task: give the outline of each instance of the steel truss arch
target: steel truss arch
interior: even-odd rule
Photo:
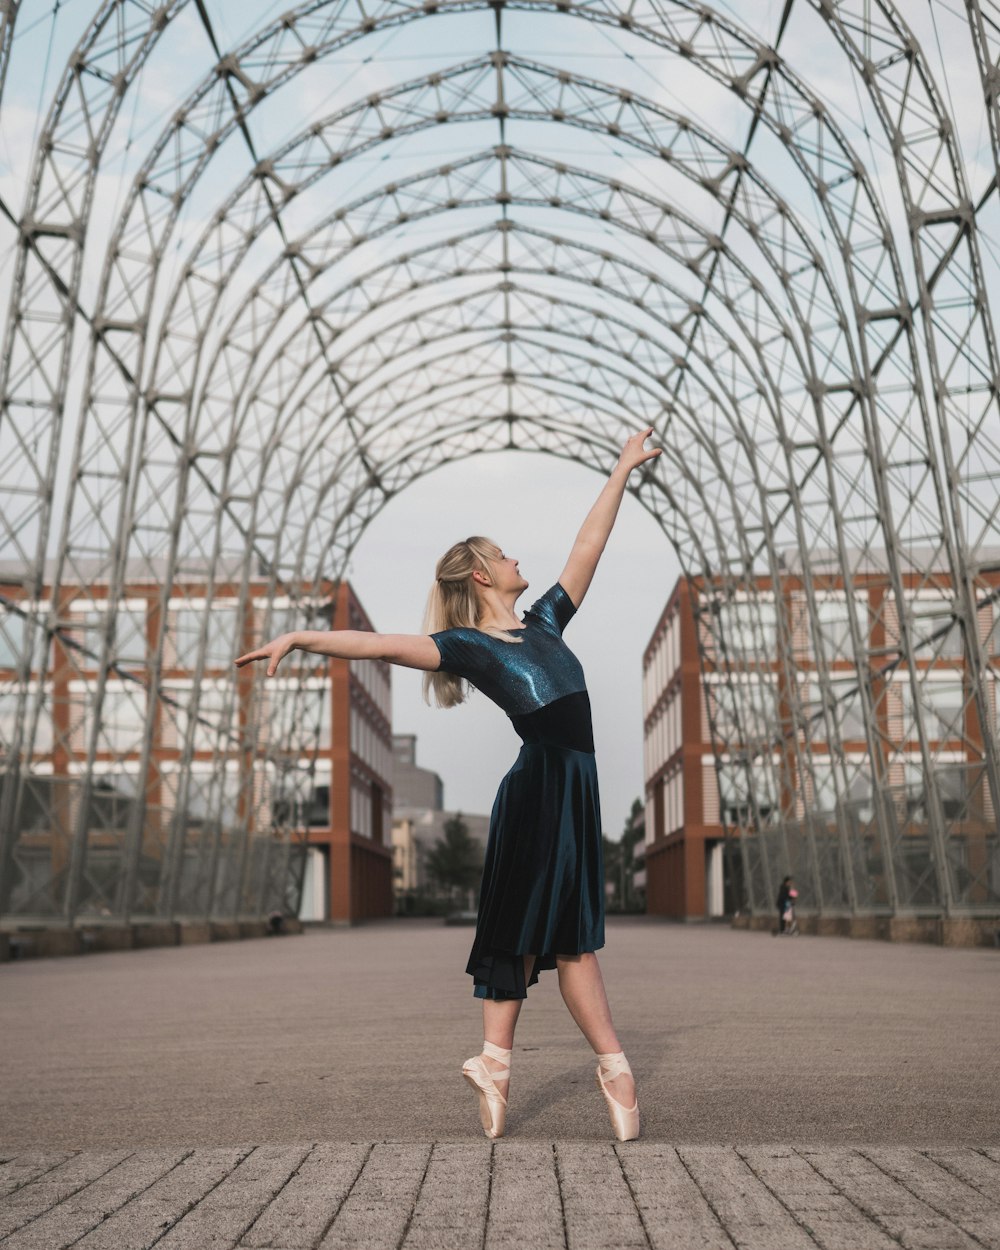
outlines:
[[[950,122],[920,49],[891,4],[876,1],[881,26],[856,4],[813,0],[813,6],[864,83],[892,147],[900,187],[908,210],[910,255],[916,275],[916,293],[909,286],[890,224],[863,168],[823,105],[775,52],[707,6],[643,4],[626,12],[611,3],[591,8],[568,3],[523,2],[509,7],[610,24],[676,51],[736,94],[786,148],[836,239],[842,268],[834,274],[812,244],[810,231],[790,205],[774,209],[770,235],[756,236],[753,196],[771,196],[770,204],[779,205],[744,154],[714,143],[716,165],[697,163],[714,146],[711,134],[696,133],[702,149],[686,152],[692,176],[715,182],[709,190],[719,205],[728,202],[726,221],[737,221],[767,257],[771,286],[754,292],[748,282],[740,297],[770,310],[769,295],[778,295],[782,309],[772,324],[790,329],[776,356],[765,352],[759,323],[736,301],[726,275],[737,271],[723,240],[707,242],[703,231],[701,257],[695,255],[695,232],[676,238],[676,257],[704,286],[704,299],[688,301],[685,323],[668,326],[682,349],[673,353],[672,378],[679,389],[694,377],[699,387],[728,394],[724,408],[740,445],[753,449],[740,471],[748,470],[761,504],[755,518],[756,550],[774,577],[778,543],[787,532],[801,559],[808,621],[824,686],[820,625],[809,565],[810,539],[833,536],[837,566],[846,584],[852,649],[859,671],[866,663],[866,638],[853,599],[853,579],[882,538],[898,625],[899,659],[914,693],[914,716],[930,801],[929,820],[936,846],[938,882],[946,915],[955,908],[947,846],[948,824],[935,791],[936,750],[931,748],[918,691],[938,659],[937,648],[930,668],[918,668],[914,659],[920,640],[908,606],[913,578],[933,589],[939,584],[935,566],[944,563],[953,614],[963,630],[969,675],[965,703],[974,703],[983,741],[978,745],[988,776],[994,812],[1000,799],[992,705],[998,675],[996,660],[979,636],[980,600],[992,601],[979,570],[984,543],[997,532],[997,505],[984,505],[978,486],[1000,469],[1000,443],[991,432],[998,392],[994,333],[975,236],[975,211],[969,202]],[[7,527],[10,548],[26,556],[18,528],[37,535],[36,558],[22,585],[37,599],[51,519],[52,484],[67,394],[68,366],[75,327],[87,323],[93,351],[85,395],[95,397],[78,426],[73,497],[62,530],[48,630],[61,627],[58,602],[65,562],[72,568],[88,543],[81,520],[94,500],[110,505],[102,540],[111,588],[102,627],[97,708],[104,699],[105,678],[115,662],[114,631],[118,599],[132,543],[143,559],[157,556],[156,535],[168,535],[169,584],[182,565],[180,517],[174,531],[156,509],[140,510],[138,488],[146,484],[156,505],[160,488],[208,489],[211,506],[183,534],[194,537],[202,524],[212,579],[221,559],[224,509],[237,524],[256,513],[258,500],[237,500],[229,486],[212,502],[214,460],[230,454],[248,466],[249,444],[241,441],[245,422],[266,421],[269,403],[274,424],[289,417],[293,394],[309,392],[317,434],[326,421],[347,433],[338,469],[344,489],[352,481],[382,507],[387,499],[379,465],[363,455],[370,442],[370,411],[400,390],[405,394],[430,367],[426,341],[410,347],[415,363],[392,379],[377,360],[370,335],[340,360],[334,337],[323,330],[320,278],[336,232],[299,237],[267,274],[250,301],[273,333],[304,304],[306,313],[288,347],[263,359],[231,420],[228,440],[211,450],[198,446],[197,433],[216,429],[212,419],[219,411],[219,380],[250,338],[233,322],[234,341],[219,340],[207,318],[208,339],[186,358],[167,316],[157,325],[154,298],[167,245],[186,200],[220,144],[239,125],[252,149],[247,123],[259,101],[296,77],[301,67],[380,30],[428,16],[387,1],[368,14],[352,2],[311,3],[291,12],[227,57],[181,107],[172,126],[163,132],[133,189],[133,197],[107,253],[106,276],[97,306],[87,311],[80,304],[82,261],[94,184],[115,115],[165,26],[184,8],[183,1],[151,12],[128,0],[116,0],[100,10],[59,89],[42,142],[28,210],[23,221],[3,360],[1,423],[13,429],[21,458],[3,462],[26,500],[34,493],[36,502],[19,511],[18,526]],[[562,106],[552,88],[557,71],[501,52],[438,76],[437,90],[449,74],[480,73],[479,113],[468,116],[485,117],[491,101],[482,88],[491,70],[502,82],[491,109],[500,124],[522,118],[568,121],[602,134],[601,127],[637,148],[657,132],[653,109],[632,92],[558,71]],[[619,205],[632,219],[621,226],[639,237],[645,224],[640,196],[620,189],[597,205],[588,188],[601,180],[587,170],[539,173],[541,165],[503,141],[492,159],[501,172],[507,199],[492,198],[506,216],[511,202],[540,208],[543,188],[572,191],[572,203],[559,203],[562,214],[612,214]],[[11,754],[15,768],[7,773],[0,810],[0,912],[3,908],[3,875],[22,791],[18,780],[24,743],[32,744],[41,704],[40,690],[30,709],[20,695]],[[769,385],[778,403],[763,401],[752,427],[725,382],[725,371],[738,356],[742,377],[752,356],[775,365]],[[752,572],[750,529],[739,511],[734,553],[714,539],[717,550],[700,564],[722,584],[722,597]],[[282,176],[279,153],[257,163],[258,224],[281,224],[281,208],[295,197]],[[480,333],[490,331],[491,302],[500,304],[522,289],[512,281],[507,291],[478,291],[435,308],[423,306],[413,326],[428,324],[479,299]],[[224,212],[214,227],[216,240],[197,261],[205,266],[222,258],[234,280],[241,274],[239,229]],[[870,757],[892,770],[903,757],[903,749],[890,749],[866,687]],[[388,113],[399,100],[399,118],[419,117],[412,130],[431,125],[414,100],[402,101],[405,86],[381,93],[369,107],[370,117]],[[167,434],[166,411],[182,414],[183,439],[171,464],[156,462],[156,423]],[[725,366],[710,360],[703,346],[722,323],[712,321],[712,306],[733,319]],[[176,899],[181,830],[179,814],[167,854],[170,884],[159,902],[168,915]],[[808,284],[797,269],[778,264],[778,255],[793,256],[792,238],[802,240],[802,253],[827,301],[807,295]],[[607,334],[617,321],[563,298],[556,304],[560,318],[588,317]],[[724,493],[745,490],[705,445],[704,464],[715,465],[712,489]],[[310,503],[314,515],[327,504],[325,488],[292,470],[295,489],[315,491]],[[93,138],[85,158],[64,137],[83,116]],[[973,28],[985,88],[991,82],[986,27]],[[300,363],[311,340],[315,357],[310,366],[336,373],[314,388]],[[189,333],[216,303],[191,299],[184,308]],[[128,834],[133,857],[123,892],[126,908],[134,893],[137,831]],[[360,335],[366,318],[383,315],[392,298],[377,298],[353,323]],[[960,362],[976,375],[975,400],[961,400]],[[690,402],[677,404],[672,431],[678,436],[691,425]],[[90,785],[99,731],[97,715],[87,750],[85,784]],[[30,670],[35,620],[30,619],[20,669],[22,680]],[[447,3],[434,6],[441,14],[485,9],[483,2]],[[885,808],[876,821],[890,853],[892,812]],[[254,521],[248,528],[248,550],[271,541]],[[620,359],[652,377],[649,344],[646,357]],[[384,214],[381,237],[387,239],[406,225]],[[307,554],[303,548],[288,567],[292,580],[300,579]],[[641,328],[623,319],[614,333],[634,334],[641,345]],[[997,93],[986,96],[995,146]],[[715,650],[726,656],[726,630],[716,622]],[[895,910],[911,902],[890,884],[891,904]],[[152,357],[145,354],[144,339],[155,327],[157,347]],[[931,550],[922,568],[910,548],[924,544]],[[367,368],[367,394],[348,372]],[[424,391],[425,410],[443,395],[440,388]],[[902,413],[895,409],[894,386],[908,394]],[[559,423],[543,412],[531,414],[530,420],[548,419],[552,438]],[[198,676],[202,674],[206,632],[198,644]],[[179,362],[187,372],[178,386],[170,366]],[[840,304],[838,284],[850,291],[849,311]],[[160,160],[175,138],[182,155]],[[792,750],[810,755],[808,734],[801,749],[797,732]],[[765,431],[771,445],[755,443],[751,431]],[[242,891],[249,868],[245,853],[239,871]],[[831,324],[817,319],[818,308],[834,313]],[[110,63],[116,64],[114,93],[108,90]],[[843,798],[848,778],[841,775],[834,787]],[[113,16],[121,26],[109,39],[107,23]],[[460,121],[458,108],[435,120]],[[558,402],[571,393],[552,388],[551,397]],[[524,99],[535,99],[536,112],[521,109]],[[303,430],[300,463],[312,431]],[[982,6],[969,0],[970,14],[982,16]],[[78,858],[70,870],[78,879],[84,863]],[[913,465],[922,465],[919,484],[912,482]],[[928,142],[924,133],[929,124],[939,137]],[[545,391],[541,374],[532,381],[536,390]],[[827,743],[840,741],[828,723]],[[73,853],[83,855],[83,839],[76,839]],[[520,178],[521,195],[506,190]],[[867,459],[875,480],[865,485]],[[843,453],[848,446],[858,461],[851,464]],[[190,274],[185,289],[192,290],[198,278]],[[63,313],[52,318],[53,297]],[[117,456],[108,476],[109,449]],[[973,516],[978,529],[967,528],[966,516]],[[11,18],[16,5],[9,4],[2,15]],[[548,297],[541,287],[534,294],[540,302]],[[568,347],[562,354],[565,363],[574,358]],[[346,534],[347,551],[358,537]],[[389,262],[402,273],[401,257]],[[817,331],[828,336],[821,350]],[[182,786],[187,784],[186,747]],[[873,484],[875,504],[865,497]],[[657,299],[667,283],[656,283]],[[162,631],[155,650],[162,655]],[[698,543],[693,526],[688,541]],[[152,688],[158,691],[159,667]]]
[[[913,460],[913,456],[909,455],[905,457],[905,463],[909,470],[909,466]],[[873,425],[871,425],[871,430],[876,431],[876,426],[873,421]],[[901,616],[904,616],[905,620],[905,612],[901,612]],[[874,432],[869,436],[875,436]],[[931,459],[931,464],[933,464],[933,459]],[[883,512],[885,512],[885,508],[884,506]],[[923,740],[923,736],[921,736],[921,740]],[[890,548],[891,551],[891,545]]]
[[[185,105],[182,109],[178,111],[178,120],[177,125],[181,126],[189,123],[192,115],[192,105]],[[255,91],[251,92],[254,102],[262,96],[263,88],[257,82]],[[740,90],[745,92],[746,83],[740,79],[738,83],[734,78],[734,86]],[[377,24],[375,19],[370,19],[365,25],[367,30],[373,29]],[[282,30],[286,30],[289,25],[295,25],[283,19],[281,26]],[[148,173],[144,171],[141,178],[141,182],[148,182]],[[213,136],[212,143],[213,151],[219,140],[217,136]],[[261,39],[256,41],[254,46],[257,47],[265,37],[261,37]],[[756,46],[753,41],[748,41],[748,46]],[[315,47],[311,47],[310,56],[315,52]],[[753,64],[758,65],[759,58],[755,58]],[[165,202],[170,202],[173,197],[168,196]],[[306,6],[310,11],[316,6]],[[814,108],[817,102],[812,102]],[[650,37],[655,37],[655,33],[649,36]],[[650,32],[642,32],[648,35]],[[161,141],[160,147],[164,146]],[[677,40],[675,35],[675,44]],[[822,116],[822,110],[819,115]],[[730,64],[729,68],[733,68]],[[216,81],[214,77],[212,81]]]
[[[171,371],[173,371],[174,364],[175,366],[176,364],[176,360],[172,361],[171,362]]]
[[[352,520],[352,531],[348,540],[349,545],[344,551],[340,563],[349,556],[350,548],[360,535],[370,516],[376,514],[370,509],[359,510],[356,491],[365,489],[369,484],[363,465],[357,486],[353,488],[353,493],[341,498],[336,509],[336,514]],[[284,535],[300,530],[303,544],[307,534],[313,530],[317,516],[323,505],[322,495],[318,495],[317,500],[310,514],[303,519],[297,527],[290,526],[285,515],[278,518],[273,525],[274,532]],[[419,440],[406,437],[402,454],[404,464],[410,465],[419,448]],[[387,498],[384,471],[377,484],[371,487],[380,508]],[[337,466],[338,485],[344,490],[345,465],[338,461]],[[424,410],[438,405],[444,407],[438,394],[432,393]],[[335,529],[324,546],[324,551],[329,550],[341,537]],[[300,567],[305,556],[304,546],[291,564],[295,567]],[[402,488],[398,483],[393,483],[388,489],[390,495]],[[706,506],[707,514],[714,517],[719,509]],[[683,474],[687,468],[682,459],[677,466]],[[410,402],[420,402],[420,397],[408,396]],[[448,430],[456,428],[453,421],[448,424]],[[322,554],[316,558],[322,563],[326,557]],[[579,438],[580,432],[573,427],[574,435]],[[258,491],[253,491],[254,500],[258,499]],[[280,442],[280,435],[276,433],[275,442]],[[565,392],[566,383],[564,379],[562,386]],[[518,445],[523,442],[519,435]],[[377,431],[372,437],[377,439]],[[286,501],[291,497],[286,494]],[[294,714],[289,718],[294,721]]]
[[[746,506],[746,493],[737,494],[733,479],[716,454],[713,459],[724,494],[720,499],[709,499],[704,492],[704,478],[700,475],[692,475],[689,458],[681,446],[672,446],[663,458],[674,474],[688,480],[695,501],[700,503],[715,532],[711,549],[706,549],[703,541],[698,541],[699,557],[696,561],[688,558],[688,567],[699,567],[706,570],[714,569],[715,583],[734,587],[746,585],[746,569],[753,567],[753,556],[741,512]],[[623,400],[623,389],[614,386],[615,368],[598,368],[594,359],[555,342],[543,344],[546,353],[561,362],[576,363],[581,374],[596,373],[605,384],[597,392],[614,396],[619,405]],[[794,775],[774,776],[772,784],[775,793],[794,793],[797,779],[813,776],[810,743],[800,743],[797,737],[792,740],[797,769]],[[335,512],[352,523],[342,559],[346,560],[367,523],[377,512],[360,506],[357,492]],[[516,373],[519,392],[525,385],[542,386],[550,394],[548,383],[555,382],[554,392],[571,398],[576,386],[551,369],[532,375],[529,369],[519,368]],[[408,391],[398,405],[400,432],[405,432],[412,404],[418,405],[418,417],[434,408],[441,386],[430,384],[416,396]],[[742,698],[743,688],[732,682],[732,672],[727,665],[725,674],[731,686],[736,715],[736,728],[742,742],[751,744],[759,730],[751,731],[752,717]],[[722,513],[740,518],[735,522],[738,557],[732,565],[723,545],[719,546],[720,536],[716,517]],[[384,495],[384,482],[371,484],[362,473],[358,473],[356,490],[372,494],[379,511],[389,501]],[[593,380],[584,384],[584,394],[576,406],[589,414],[584,426],[590,426],[594,411]],[[773,764],[768,741],[757,756],[757,767],[771,773]],[[323,500],[318,496],[314,511],[301,523],[304,536],[315,523]],[[687,416],[685,420],[696,442],[705,443],[705,435],[698,422]],[[751,464],[754,459],[752,447],[746,444],[738,430],[738,423],[733,423],[732,431]],[[686,399],[677,401],[678,410],[704,415],[705,409]],[[798,686],[786,666],[784,684],[794,704]],[[694,356],[694,373],[711,375],[711,362]],[[736,406],[735,396],[728,392],[724,397],[723,409],[731,414]],[[404,382],[410,374],[406,361],[396,353],[393,365],[401,365]],[[651,377],[638,384],[646,390],[663,383],[660,378]],[[387,379],[380,388],[391,400],[393,380]],[[713,390],[711,383],[701,381],[703,392],[711,401]],[[585,335],[581,344],[594,349],[594,336]],[[451,351],[454,334],[445,333],[441,337]],[[765,491],[757,477],[753,489],[762,497]],[[619,358],[633,364],[631,353],[622,350]],[[800,723],[806,718],[803,709],[792,709]],[[724,654],[724,639],[715,638],[719,653]],[[339,539],[339,531],[334,530],[327,550]],[[543,328],[532,333],[545,337],[554,332]],[[613,429],[608,438],[609,450],[616,446]],[[379,439],[379,431],[373,428],[370,437],[374,443]],[[628,412],[641,411],[641,406],[628,404]],[[511,401],[510,409],[521,412],[522,406]],[[671,540],[679,550],[683,548],[675,534]],[[407,440],[405,444],[407,458],[413,444]],[[635,385],[623,374],[626,384],[634,391]],[[519,332],[515,337],[523,341],[530,336]],[[673,526],[661,520],[668,535]],[[433,346],[433,340],[423,339],[421,345]],[[659,475],[654,475],[653,484],[662,484]],[[283,518],[277,529],[283,533],[285,528]],[[566,331],[556,331],[553,336],[558,339]],[[692,506],[689,502],[683,511],[689,514]],[[433,366],[441,359],[434,356],[430,362]],[[732,749],[722,736],[721,741],[727,749]],[[320,400],[316,408],[321,412],[324,402]],[[302,458],[309,462],[308,449]],[[705,450],[716,451],[710,443]],[[673,507],[677,509],[679,501],[673,500]],[[693,530],[691,540],[697,539]]]
[[[305,396],[301,400],[294,398],[300,393],[293,388],[288,393],[288,398],[286,402],[289,407],[298,407],[300,402],[304,402]],[[318,445],[326,436],[321,422],[317,416],[316,425],[316,436],[314,440],[314,445]],[[325,319],[329,319],[328,305],[325,305],[312,314]],[[306,450],[300,454],[300,461],[310,462],[312,456],[312,450],[308,445]],[[747,448],[747,455],[753,456],[752,447],[748,446],[744,438],[738,428],[734,427],[734,431]],[[325,406],[322,400],[315,406],[317,414],[325,410]],[[274,527],[280,532],[284,532],[286,523],[282,520]],[[276,433],[275,437],[277,442],[284,443],[284,437]],[[372,437],[378,437],[378,429],[372,429]],[[614,284],[610,284],[609,293],[614,294]],[[523,266],[516,266],[517,272],[524,272]],[[627,350],[623,348],[624,358],[628,358],[629,354]],[[406,290],[412,289],[412,284],[408,282]],[[255,491],[255,498],[259,498],[259,493]],[[343,335],[343,326],[339,332]],[[397,407],[393,402],[390,407]],[[263,472],[261,486],[263,487]]]
[[[974,214],[952,125],[917,41],[890,0],[875,0],[889,26],[878,35],[888,54],[878,61],[858,46],[855,33],[864,22],[866,45],[873,43],[870,19],[865,20],[856,0],[822,5],[821,12],[848,56],[859,67],[889,139],[908,220],[918,287],[917,297],[896,312],[901,329],[912,333],[912,312],[920,309],[936,418],[936,449],[931,428],[931,409],[918,389],[931,460],[937,470],[939,505],[946,524],[945,539],[954,598],[954,612],[973,673],[972,698],[980,724],[987,724],[991,711],[990,688],[1000,674],[1000,666],[991,662],[979,636],[979,602],[993,593],[979,578],[974,551],[1000,536],[1000,502],[984,503],[980,483],[1000,468],[1000,374],[996,340],[975,232],[971,229]],[[1000,752],[995,735],[984,734],[982,748],[994,813],[1000,810]],[[899,602],[913,686],[918,683],[913,661],[915,630],[904,595]],[[913,154],[927,143],[927,118],[935,124],[930,157],[921,167],[919,183],[913,176]],[[934,295],[944,273],[962,295],[947,295],[941,308]],[[978,376],[978,387],[956,379],[956,363],[963,359]],[[982,397],[982,410],[969,421],[966,415],[971,393]],[[964,447],[957,458],[953,450],[953,429],[961,430]],[[980,521],[980,531],[970,533],[962,511]],[[944,869],[941,875],[950,906],[951,876]],[[927,731],[920,720],[916,721],[923,748]],[[948,856],[942,844],[938,852],[943,870]],[[901,73],[897,50],[904,50],[904,68]],[[968,254],[964,268],[959,268],[963,251]]]
[[[18,11],[20,0],[0,0],[0,100],[2,100]]]
[[[279,529],[284,530],[284,522],[282,522],[282,524],[276,527],[279,527]],[[325,312],[321,312],[320,316],[321,315],[325,315]]]
[[[227,331],[225,336],[226,336],[228,340],[231,336],[229,331]],[[270,335],[270,330],[269,333]]]
[[[679,334],[679,328],[650,309],[651,301],[635,294],[635,285],[622,277],[621,269],[637,271],[644,281],[662,290],[670,290],[681,307],[686,306],[689,314],[697,310],[689,296],[674,288],[660,275],[648,270],[642,270],[632,262],[577,241],[571,243],[556,236],[548,236],[547,240],[558,246],[559,252],[591,251],[613,270],[613,280],[594,283],[601,291],[605,291],[615,300],[622,298],[618,289],[631,291],[626,298],[654,317],[665,332]],[[713,319],[710,311],[700,307],[699,314],[702,322],[710,325],[729,356],[741,360],[744,380],[762,376],[767,382],[767,388],[761,392],[775,429],[779,432],[782,445],[787,447],[788,437],[783,428],[780,397],[767,360],[757,343],[757,369],[743,356],[740,348]],[[529,276],[533,273],[537,276],[558,272],[563,279],[586,285],[587,279],[572,272],[573,265],[553,264],[554,257],[548,257],[549,265],[532,270],[522,262],[515,265],[499,265],[492,269],[483,269],[486,274],[505,272],[509,267],[522,275]],[[753,742],[754,733],[749,726],[751,721],[742,705],[739,685],[733,682],[732,667],[726,664],[724,674],[736,713],[736,728],[741,742]],[[839,746],[839,727],[831,721],[831,706],[824,700],[820,709],[826,732],[826,741],[831,744],[837,757],[838,770],[844,771],[846,767],[843,750]],[[382,270],[399,265],[410,271],[411,256],[392,258],[379,268],[362,274],[350,283],[362,292],[369,282],[382,290],[382,282],[374,282]],[[300,455],[300,462],[310,463],[316,446],[324,436],[324,427],[319,414],[327,410],[328,404],[321,398],[314,406],[316,438]],[[751,464],[756,466],[756,450],[739,419],[732,421],[731,432]],[[734,515],[740,515],[738,530],[743,561],[746,568],[752,568],[755,562],[745,539],[741,505],[736,505]],[[786,674],[786,689],[792,693],[790,699],[797,724],[806,724],[808,719],[798,704],[798,684]],[[801,551],[807,549],[807,541],[801,531],[802,510],[797,501],[797,484],[793,474],[788,479],[793,498],[793,514],[800,523],[799,543]],[[289,409],[310,403],[312,396],[296,387],[288,389],[285,404]],[[427,266],[427,284],[447,280],[439,274],[452,274],[454,265],[442,265],[431,262]],[[798,734],[792,736],[799,777],[812,773],[811,758],[804,768]],[[724,387],[730,412],[739,412],[740,405],[733,389],[737,382],[727,378]],[[688,353],[701,362],[704,372],[709,376],[717,375],[714,364],[699,351],[694,350],[688,342]],[[828,672],[825,653],[814,637],[819,675],[824,680]],[[329,307],[337,298],[339,291],[314,313],[325,320],[330,320]],[[850,862],[850,853],[846,839],[846,831],[841,827],[841,851],[845,862]],[[848,879],[846,892],[852,907],[856,904],[854,879],[851,875]],[[778,544],[768,528],[766,549],[772,556],[778,550]],[[391,298],[397,298],[413,289],[414,281],[409,280]],[[712,566],[702,553],[697,565],[707,573]],[[718,653],[725,654],[725,639],[717,636],[714,640]],[[715,739],[728,751],[732,749],[724,734],[716,734]],[[807,590],[812,595],[812,578],[806,565],[804,580]],[[730,576],[731,584],[745,586],[746,578],[740,575]],[[792,643],[788,640],[781,653],[786,657],[793,655]],[[756,491],[763,495],[766,489],[755,472]],[[438,251],[442,245],[437,242],[425,245],[424,251]],[[369,427],[371,439],[379,438],[380,430],[377,425]],[[295,331],[277,348],[276,355],[282,354]],[[621,350],[621,358],[631,362],[632,354],[626,347]],[[700,423],[693,424],[693,431],[698,439],[703,437]],[[772,560],[769,566],[776,582],[780,573]],[[280,422],[275,422],[275,440],[281,443]],[[845,773],[844,792],[848,792],[853,779]],[[805,757],[811,757],[811,741],[805,741]],[[247,400],[239,399],[237,408],[254,401],[253,394]],[[507,229],[512,231],[518,228],[515,222],[505,222]],[[664,388],[669,387],[669,377],[652,380],[662,382]],[[679,459],[686,470],[687,458],[682,454]],[[785,777],[784,784],[789,793],[793,788]],[[762,523],[767,527],[766,511],[762,511]],[[787,623],[779,619],[780,628],[787,628]],[[463,267],[463,276],[474,271]],[[270,365],[264,364],[261,371],[266,372]],[[283,523],[278,523],[277,530],[283,531]],[[366,306],[359,317],[370,311]],[[262,472],[261,491],[264,486],[264,476]],[[386,408],[393,409],[394,404],[387,404]],[[524,229],[525,233],[540,233]],[[385,308],[384,298],[379,307]],[[688,405],[694,411],[694,402]],[[261,497],[258,491],[254,498]],[[752,797],[751,806],[756,804]]]
[[[226,339],[230,339],[231,335],[231,330],[227,330],[225,335]],[[248,355],[252,354],[252,352],[247,352],[247,356]]]

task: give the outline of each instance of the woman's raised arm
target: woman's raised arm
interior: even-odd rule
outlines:
[[[576,607],[579,607],[589,586],[614,524],[630,472],[645,461],[660,455],[662,448],[645,449],[643,443],[653,434],[653,427],[648,427],[629,438],[624,445],[617,464],[581,527],[559,581]]]
[[[427,671],[436,671],[440,665],[440,653],[434,640],[428,635],[380,634],[372,631],[335,630],[331,631],[296,631],[280,635],[260,648],[245,654],[234,661],[237,667],[256,660],[268,660],[266,676],[273,676],[281,659],[293,650],[299,649],[336,658],[359,659],[363,658],[382,659],[392,663]]]

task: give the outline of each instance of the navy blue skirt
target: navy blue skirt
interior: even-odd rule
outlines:
[[[556,956],[594,951],[604,946],[604,871],[599,794],[595,754],[549,743],[524,743],[513,766],[500,783],[492,811],[480,891],[476,933],[466,970],[474,979],[474,995],[479,998],[521,999],[538,979],[539,971],[556,967]],[[536,955],[530,979],[525,981],[523,955]]]

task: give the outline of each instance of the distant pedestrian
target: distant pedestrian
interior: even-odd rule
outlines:
[[[387,635],[356,631],[308,631],[286,634],[236,660],[236,665],[267,658],[270,677],[285,654],[296,648],[342,658],[377,658],[425,671],[425,694],[433,690],[440,707],[461,704],[473,685],[506,712],[523,743],[516,761],[500,784],[491,816],[475,935],[466,970],[473,978],[473,994],[482,1000],[484,1043],[482,1052],[466,1061],[461,1072],[479,1097],[481,1122],[487,1138],[503,1136],[514,1032],[521,1005],[542,969],[556,969],[563,1000],[599,1059],[595,1077],[607,1105],[615,1137],[623,1141],[639,1136],[639,1113],[632,1073],[614,1028],[596,950],[604,945],[604,878],[601,824],[590,706],[582,666],[563,641],[563,631],[583,601],[613,527],[630,472],[662,451],[643,447],[653,428],[632,434],[578,534],[560,578],[518,619],[513,605],[528,585],[515,560],[488,539],[476,535],[453,545],[438,562],[421,635]],[[608,638],[611,661],[621,663],[613,636]]]
[[[798,894],[793,889],[793,880],[791,876],[785,876],[782,881],[777,898],[777,905],[779,917],[779,927],[778,934],[784,934],[789,926],[792,918],[793,905],[792,900]]]

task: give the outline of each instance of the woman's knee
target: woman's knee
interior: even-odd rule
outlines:
[[[596,962],[596,952],[583,952],[574,954],[556,955],[557,968],[561,968],[565,965],[584,965],[588,963]]]

